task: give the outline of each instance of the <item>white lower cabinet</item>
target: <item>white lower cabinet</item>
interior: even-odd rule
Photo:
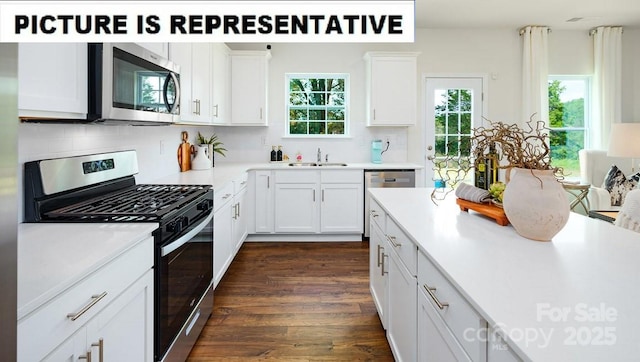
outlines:
[[[380,319],[383,327],[386,331],[388,323],[387,319],[388,301],[388,270],[389,266],[388,253],[385,248],[385,240],[384,233],[378,225],[372,219],[371,224],[371,230],[369,243],[370,253],[369,267],[370,275],[370,291]]]
[[[387,338],[396,361],[442,362],[453,361],[496,362],[516,362],[521,360],[509,347],[499,335],[489,328],[487,323],[447,277],[429,258],[403,230],[397,222],[372,198],[370,216],[370,238],[369,242],[370,290],[382,324],[386,330]]]
[[[427,295],[422,292],[418,292],[418,327],[417,331],[418,335],[418,361],[422,361],[427,362],[431,361],[436,362],[441,362],[472,361],[465,352],[456,339],[447,328],[443,320],[439,316]]]
[[[348,232],[361,233],[363,225],[363,188],[362,183],[337,183],[333,184],[322,184],[320,192],[321,204],[321,224],[320,232]]]
[[[84,359],[98,361],[151,361],[153,357],[153,271],[149,270],[145,275],[83,327],[44,359],[44,361],[75,361]]]
[[[362,233],[363,217],[363,178],[361,170],[311,170],[297,170],[275,171],[274,176],[275,181],[273,198],[274,228],[275,233],[338,233],[353,234]],[[256,208],[256,231],[259,231],[259,225],[260,219],[258,213],[266,210]],[[257,198],[264,198],[266,195],[256,195]],[[260,190],[266,193],[264,189]]]
[[[443,326],[440,330],[444,336],[450,336],[457,343],[449,344],[449,348],[454,349],[454,345],[461,349],[460,353],[466,354],[468,359],[475,361],[486,361],[487,341],[475,336],[483,336],[487,330],[487,323],[474,309],[432,262],[421,251],[418,256],[418,288],[428,297],[428,301],[432,307],[437,321],[441,321],[437,325]],[[451,339],[443,336],[447,340]]]
[[[298,184],[280,183],[275,184],[275,233],[312,233],[318,231],[318,205],[316,201],[318,192],[318,188],[316,183],[302,183]]]
[[[233,236],[232,240],[233,248],[233,256],[235,256],[245,240],[248,234],[248,222],[249,214],[248,209],[249,201],[247,196],[248,174],[249,173],[245,172],[233,180],[234,194],[232,212],[232,232]]]
[[[417,350],[416,346],[417,340],[417,309],[416,311],[417,298],[416,277],[412,275],[403,263],[398,253],[395,252],[394,247],[388,238],[384,248],[389,250],[388,295],[388,307],[387,338],[396,361],[416,361]],[[409,245],[403,245],[403,247],[412,247]]]
[[[274,197],[274,179],[272,171],[259,170],[254,172],[255,186],[255,233],[274,233],[274,220],[273,203]]]
[[[18,321],[18,361],[76,361],[91,358],[95,361],[153,361],[153,319],[154,307],[153,284],[153,238],[149,237],[88,276],[29,315]]]
[[[230,182],[221,188],[215,190],[214,197],[214,250],[213,261],[214,279],[213,284],[215,289],[231,263],[233,256],[234,243],[233,240],[233,218],[235,214],[235,210],[233,202],[233,183]]]
[[[215,289],[227,270],[248,234],[248,218],[249,202],[246,196],[247,192],[248,174],[246,172],[214,191],[214,254],[213,259],[214,281],[214,289]]]

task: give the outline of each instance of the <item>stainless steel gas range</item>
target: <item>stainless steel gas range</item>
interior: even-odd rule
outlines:
[[[153,232],[155,242],[154,273],[154,353],[156,361],[184,361],[188,355],[213,309],[213,190],[207,185],[136,185],[134,174],[138,173],[136,151],[115,152],[26,162],[24,172],[25,222],[156,222],[160,227]]]

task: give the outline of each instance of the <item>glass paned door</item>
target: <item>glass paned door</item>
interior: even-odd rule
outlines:
[[[425,173],[426,187],[441,187],[440,180],[442,176],[457,177],[456,171],[461,165],[457,162],[465,162],[470,153],[470,138],[472,134],[472,129],[482,125],[482,78],[426,78],[426,105],[425,120],[426,148]],[[452,156],[445,168],[449,171],[434,172],[434,162],[442,162],[446,156]],[[473,176],[471,172],[464,179],[473,184]]]

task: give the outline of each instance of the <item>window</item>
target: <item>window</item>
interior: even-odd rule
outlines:
[[[136,75],[139,89],[142,89],[142,92],[138,92],[139,96],[137,109],[145,109],[164,110],[166,107],[163,97],[166,75],[155,72],[138,71]],[[170,91],[168,94],[170,96],[175,93],[173,91],[174,83],[170,81],[167,86]],[[170,98],[166,100],[172,104],[174,100]]]
[[[287,112],[289,116],[287,124],[287,134],[294,136],[317,136],[338,135],[343,136],[348,134],[348,74],[287,74]]]
[[[435,93],[435,143],[436,157],[448,155],[455,157],[468,157],[470,154],[470,141],[472,125],[472,89],[438,89]]]
[[[580,170],[578,156],[578,151],[586,146],[589,121],[589,105],[590,83],[589,78],[585,76],[550,76],[548,92],[549,96],[549,114],[550,142],[552,163],[553,167],[562,167],[566,176],[570,178],[579,177]]]

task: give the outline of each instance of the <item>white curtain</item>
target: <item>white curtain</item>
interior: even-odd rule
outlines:
[[[534,121],[543,120],[546,124],[548,121],[548,36],[549,28],[538,26],[528,26],[519,30],[523,40],[522,93],[522,118],[521,122],[527,122],[530,118]],[[531,117],[535,112],[535,117]]]
[[[592,148],[605,150],[608,148],[611,123],[621,122],[621,89],[622,27],[599,27],[591,31],[594,44],[594,69],[593,94],[592,137]]]

